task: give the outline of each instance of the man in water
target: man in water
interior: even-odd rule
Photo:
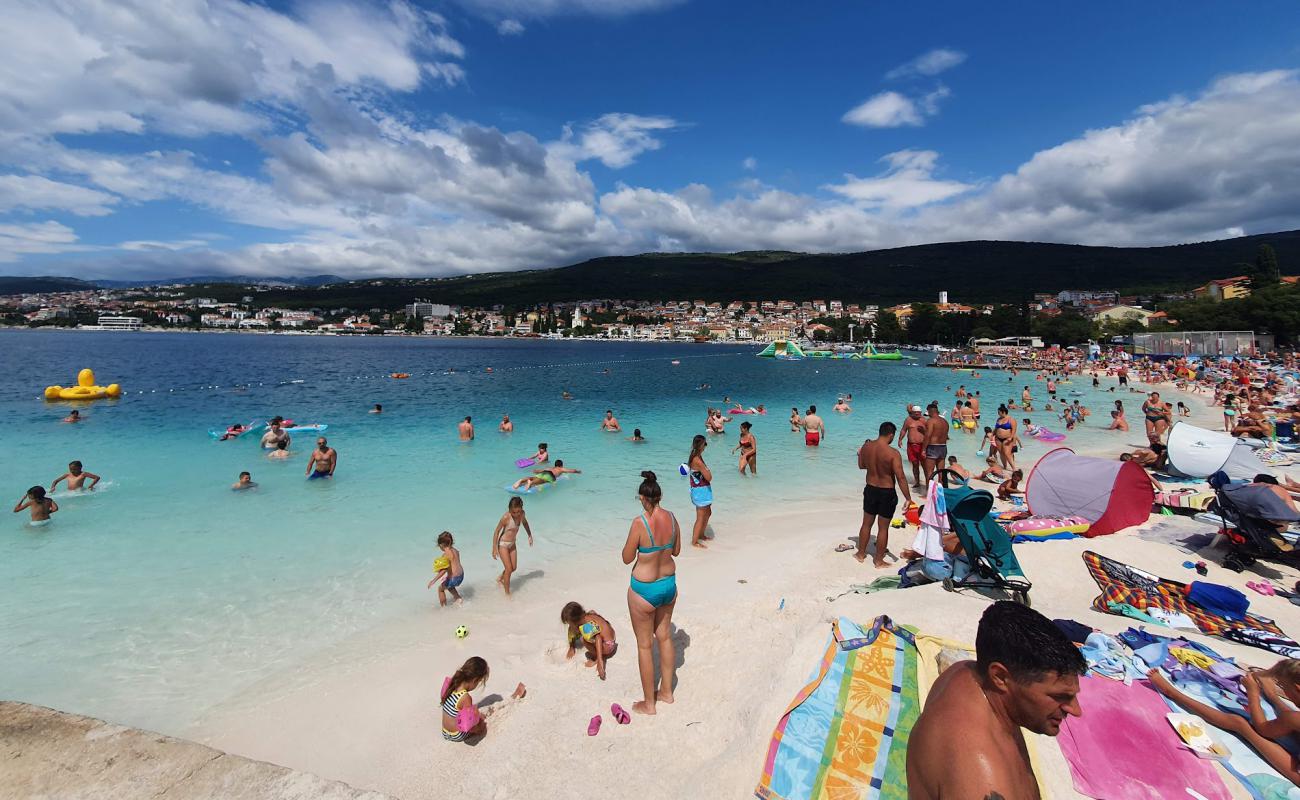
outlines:
[[[823,420],[816,414],[816,405],[810,405],[804,416],[803,423],[803,429],[805,433],[805,442],[806,446],[818,446],[826,435],[824,424]]]
[[[501,422],[499,425],[499,432],[508,433],[513,431],[513,424],[508,414],[504,414]]]
[[[949,432],[949,423],[940,415],[937,403],[931,402],[928,407],[929,415],[925,423],[925,446],[924,463],[927,482],[936,470],[942,468],[947,458],[947,444]]]
[[[921,466],[924,459],[925,429],[926,423],[922,416],[922,411],[919,405],[911,405],[908,409],[908,415],[902,423],[902,428],[898,440],[898,446],[904,446],[905,441],[907,457],[912,468],[913,478],[913,488],[922,489],[920,473]]]
[[[1046,617],[1018,603],[1000,601],[988,607],[981,618],[976,637],[976,661],[962,661],[948,668],[937,680],[909,737],[906,760],[909,797],[913,800],[937,800],[941,798],[973,798],[1008,800],[1037,800],[1040,796],[1022,730],[1056,737],[1066,716],[1080,716],[1079,679],[1087,665],[1076,646]]]
[[[607,409],[604,418],[601,423],[601,427],[603,431],[612,432],[621,432],[621,426],[611,410]]]
[[[325,437],[320,437],[317,441],[317,447],[310,455],[306,473],[309,480],[332,477],[335,471],[337,463],[337,452],[329,446]]]
[[[277,416],[270,421],[270,427],[261,440],[261,447],[265,449],[276,449],[282,441],[287,449],[291,439],[290,435],[282,427],[282,418]]]
[[[373,408],[369,413],[376,414],[382,414],[383,409],[381,404],[375,404]]]
[[[474,429],[471,417],[467,415],[458,425],[459,441],[470,441],[474,439]]]
[[[543,487],[548,484],[552,484],[564,474],[580,474],[582,470],[564,467],[563,459],[557,459],[554,466],[540,469],[533,470],[533,475],[519,479],[511,486],[511,490],[529,490]]]
[[[66,417],[62,419],[62,422],[67,423],[76,423],[81,421],[81,418],[79,410],[72,410]]]
[[[95,487],[101,480],[100,476],[83,470],[82,462],[75,460],[69,463],[67,472],[53,481],[49,488],[49,492],[53,493],[60,482],[66,481],[68,489],[75,491],[83,489],[93,491]],[[91,481],[88,486],[84,485],[87,479]]]
[[[251,480],[251,474],[246,471],[239,473],[238,481],[230,489],[240,491],[251,489],[257,487],[257,484]]]
[[[860,562],[864,562],[873,522],[877,524],[876,545],[873,561],[876,568],[887,567],[884,557],[887,553],[889,530],[897,505],[896,485],[909,505],[912,501],[899,452],[891,446],[897,428],[891,421],[880,424],[878,439],[865,442],[858,452],[858,468],[866,471],[866,482],[863,493],[863,518],[859,532],[855,558]]]

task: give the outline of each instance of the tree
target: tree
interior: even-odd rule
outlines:
[[[1032,332],[1043,339],[1046,344],[1072,345],[1082,343],[1095,336],[1094,325],[1081,315],[1074,312],[1063,312],[1054,316],[1040,316],[1034,320]]]
[[[913,303],[911,307],[912,313],[909,319],[907,330],[907,338],[910,343],[917,344],[925,344],[934,342],[940,318],[937,306],[930,303]]]
[[[875,326],[874,337],[878,342],[895,343],[901,343],[904,339],[904,331],[896,315],[890,311],[880,311],[877,317]]]
[[[1281,272],[1276,252],[1270,244],[1265,243],[1258,245],[1255,264],[1256,272],[1264,285],[1272,286],[1280,282]]]

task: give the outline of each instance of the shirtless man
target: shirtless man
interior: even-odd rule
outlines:
[[[806,446],[818,446],[825,437],[826,433],[823,420],[816,414],[816,405],[810,405],[804,416],[803,423],[803,429],[805,433],[805,442]]]
[[[907,753],[908,794],[911,800],[967,799],[972,800],[1038,800],[1040,795],[1021,728],[1055,737],[1066,717],[1082,715],[1078,701],[1079,677],[1087,668],[1081,653],[1053,623],[1038,612],[1007,600],[988,606],[980,621],[976,638],[976,660],[956,663],[939,676],[910,735]]]
[[[499,432],[508,433],[513,431],[513,424],[508,414],[504,414],[501,422],[499,425]]]
[[[617,419],[614,415],[612,411],[607,409],[605,416],[601,423],[601,427],[603,431],[612,432],[620,432],[622,429]]]
[[[282,425],[282,418],[276,417],[270,421],[270,427],[261,439],[261,447],[264,449],[277,449],[280,442],[284,442],[286,447],[290,444],[291,438],[287,431],[283,430]]]
[[[69,463],[67,472],[53,481],[49,488],[49,492],[53,493],[60,482],[66,481],[68,489],[75,491],[83,489],[93,491],[97,483],[101,480],[100,476],[83,470],[82,462],[77,460]],[[84,485],[87,478],[91,481],[89,486]]]
[[[898,501],[895,484],[909,505],[912,501],[899,452],[891,446],[897,428],[891,421],[880,424],[878,439],[866,441],[858,453],[858,468],[866,471],[866,482],[863,492],[863,519],[860,527],[855,558],[860,562],[864,562],[873,522],[877,525],[876,545],[873,562],[878,569],[888,566],[884,559],[887,553],[889,529]]]
[[[329,446],[325,437],[320,437],[317,441],[317,447],[311,453],[307,467],[306,474],[309,480],[332,477],[335,471],[337,463],[337,452]]]
[[[837,403],[832,407],[834,411],[842,413],[851,411],[851,407],[847,403],[843,397],[837,399]]]
[[[81,421],[80,410],[72,410],[66,417],[62,419],[62,422],[67,423],[76,423]]]
[[[474,439],[474,427],[470,416],[466,416],[457,426],[460,441],[470,441]]]
[[[949,432],[949,423],[941,417],[937,403],[932,402],[927,408],[929,415],[925,422],[925,446],[924,461],[925,473],[927,482],[936,470],[942,468],[947,458],[947,444]]]
[[[912,467],[913,481],[912,488],[922,489],[920,473],[921,466],[924,458],[925,434],[925,427],[926,423],[922,416],[922,411],[919,405],[911,405],[908,409],[908,415],[902,423],[902,428],[898,440],[898,446],[903,446],[905,439],[907,456]]]

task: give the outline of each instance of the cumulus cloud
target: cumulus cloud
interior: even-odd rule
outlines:
[[[877,94],[845,113],[842,118],[843,122],[864,127],[887,128],[923,125],[926,119],[937,114],[939,109],[939,101],[949,96],[950,90],[941,85],[934,90],[914,99],[895,91],[885,91]]]
[[[888,154],[880,159],[888,166],[881,175],[870,178],[859,178],[851,174],[846,175],[844,183],[824,187],[865,207],[894,210],[915,208],[948,199],[973,189],[972,185],[955,181],[935,179],[934,173],[939,154],[933,151],[904,150]]]
[[[112,206],[119,200],[117,196],[85,187],[51,180],[42,176],[32,175],[0,175],[0,213],[22,210],[60,210],[79,216],[102,216],[112,213]]]
[[[645,116],[623,113],[608,113],[578,129],[566,129],[563,140],[555,149],[577,162],[595,159],[612,168],[620,168],[630,165],[642,153],[660,148],[663,142],[651,134],[656,131],[667,131],[678,127],[678,123],[671,118],[660,116]]]
[[[953,49],[943,48],[936,48],[920,55],[913,59],[890,70],[885,76],[887,80],[894,80],[902,78],[918,76],[932,76],[937,75],[960,64],[965,61],[967,57],[965,53]]]
[[[71,252],[81,249],[77,244],[77,236],[71,228],[54,221],[46,221],[38,223],[16,224],[0,223],[0,263],[19,261],[23,256]]]
[[[459,0],[460,4],[472,10],[488,15],[533,18],[571,14],[587,14],[614,16],[660,10],[681,4],[684,0]]]
[[[507,18],[498,23],[497,28],[498,33],[503,36],[515,36],[522,35],[525,31],[525,26],[518,20],[511,18]]]

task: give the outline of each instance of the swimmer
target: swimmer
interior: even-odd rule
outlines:
[[[499,559],[502,563],[503,571],[496,581],[503,587],[507,596],[511,596],[510,577],[518,568],[517,534],[521,525],[527,534],[529,546],[533,546],[534,541],[530,525],[525,515],[523,500],[519,497],[513,497],[509,499],[507,511],[499,520],[492,536],[491,556],[495,560]]]
[[[251,473],[244,471],[239,474],[238,481],[230,487],[232,490],[239,491],[256,488],[257,484],[251,480]]]
[[[564,467],[563,460],[557,459],[553,467],[535,470],[533,475],[520,479],[512,485],[511,490],[540,488],[555,482],[561,476],[565,474],[580,474],[581,470]]]
[[[457,605],[463,602],[457,588],[464,580],[464,571],[461,563],[459,551],[455,548],[452,534],[448,531],[443,531],[438,537],[436,541],[442,555],[434,560],[433,565],[437,574],[428,584],[427,588],[433,588],[436,583],[440,606],[446,607],[446,593],[450,592]]]
[[[738,445],[731,450],[732,454],[739,450],[741,453],[738,465],[739,473],[744,476],[747,467],[749,468],[751,475],[756,475],[756,469],[757,451],[756,440],[751,431],[752,426],[750,422],[746,421],[740,424],[741,431]]]
[[[821,418],[816,414],[816,405],[810,405],[804,416],[803,423],[803,429],[805,433],[805,445],[814,447],[819,446],[822,440],[826,438],[826,433],[824,423]]]
[[[508,414],[504,414],[498,430],[503,433],[509,433],[513,431],[513,424]]]
[[[383,408],[381,404],[375,404],[373,408],[369,413],[374,414],[380,414],[383,412]]]
[[[46,497],[46,490],[40,486],[32,486],[15,506],[13,512],[18,513],[24,510],[30,510],[30,519],[32,523],[45,523],[49,521],[52,514],[59,510],[57,503],[51,498]]]
[[[284,442],[286,446],[292,441],[287,431],[283,430],[282,426],[283,420],[278,416],[269,421],[270,428],[261,439],[261,447],[265,449],[268,448],[277,448],[280,442]]]
[[[219,439],[219,441],[224,441],[236,438],[248,429],[240,423],[233,423]]]
[[[797,408],[792,406],[790,418],[791,432],[797,432],[801,430],[803,422]]]
[[[635,428],[632,436],[626,440],[636,443],[642,443],[646,441],[639,428]]]
[[[567,627],[568,650],[565,659],[572,659],[576,653],[577,647],[580,643],[586,651],[586,667],[595,666],[599,680],[605,680],[605,659],[615,653],[617,646],[613,625],[605,618],[592,610],[586,610],[578,602],[569,602],[562,609],[561,620]]]
[[[328,445],[325,436],[317,439],[317,448],[312,451],[307,467],[306,474],[309,480],[324,478],[332,478],[337,464],[337,452]]]
[[[561,399],[565,400],[574,400],[573,395],[566,389],[562,391]]]
[[[754,410],[756,414],[765,415],[767,413],[763,404],[760,403]],[[851,396],[849,398],[851,401]]]
[[[833,411],[844,413],[852,410],[850,406],[846,402],[841,396],[833,407]]]
[[[53,493],[60,482],[66,481],[68,489],[74,491],[84,489],[93,491],[97,483],[101,480],[100,476],[84,471],[82,464],[78,459],[69,463],[67,472],[53,481],[49,488],[49,492]],[[83,484],[88,478],[91,482],[88,487]]]
[[[288,449],[288,440],[287,439],[276,442],[276,449],[266,455],[270,459],[282,460],[287,458],[293,454]]]
[[[474,429],[471,417],[467,415],[457,426],[460,441],[470,441],[474,439]]]
[[[549,460],[548,446],[546,442],[540,442],[538,446],[537,452],[530,457],[534,464],[540,464],[548,462]]]
[[[76,423],[82,420],[79,410],[72,410],[66,417],[61,420],[64,423]]]
[[[608,432],[619,432],[622,430],[619,422],[610,409],[606,409],[605,416],[601,422],[601,430]]]

